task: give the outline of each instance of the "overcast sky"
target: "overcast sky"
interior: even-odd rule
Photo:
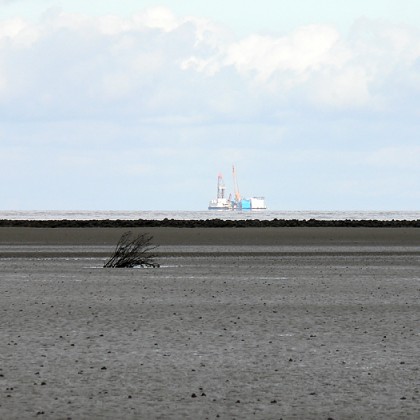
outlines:
[[[209,200],[215,197],[218,172],[223,172],[228,191],[232,191],[231,166],[236,163],[242,196],[264,195],[271,210],[420,210],[420,0],[293,0],[203,0],[139,1],[129,0],[0,0],[0,209],[191,210],[206,210]]]

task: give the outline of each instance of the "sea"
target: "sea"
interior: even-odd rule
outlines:
[[[4,210],[0,212],[0,220],[108,220],[135,220],[139,219],[150,220],[162,220],[166,219],[187,220],[207,220],[211,219],[234,220],[245,220],[249,219],[270,220],[279,219],[294,220],[307,220],[311,219],[322,220],[380,220],[384,221],[391,220],[420,220],[420,211],[280,211],[275,210],[253,211],[142,211],[104,210],[32,210],[28,211]]]

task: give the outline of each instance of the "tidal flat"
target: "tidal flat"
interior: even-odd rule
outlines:
[[[121,233],[119,229],[52,229],[0,228],[0,309],[1,313],[0,346],[0,419],[46,418],[51,419],[166,419],[245,418],[268,419],[348,419],[352,418],[389,419],[417,419],[420,415],[420,229],[291,228],[287,229],[183,229],[169,228],[149,229],[159,246],[159,269],[102,269],[103,264]]]

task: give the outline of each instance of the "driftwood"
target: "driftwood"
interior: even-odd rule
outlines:
[[[151,252],[158,247],[152,244],[153,237],[148,234],[140,234],[135,237],[130,230],[122,235],[117,245],[113,255],[104,265],[104,268],[131,268],[139,266],[144,267],[151,267],[156,268],[160,266],[157,262],[155,262],[156,255]]]

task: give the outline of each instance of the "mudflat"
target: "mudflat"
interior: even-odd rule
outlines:
[[[356,228],[340,227],[259,227],[245,228],[223,227],[219,228],[157,227],[131,228],[126,227],[104,228],[93,227],[89,228],[66,228],[60,227],[54,228],[20,227],[0,227],[0,245],[115,245],[120,236],[125,232],[129,230],[140,233],[148,232],[155,238],[155,242],[160,245],[227,245],[272,246],[281,245],[288,246],[299,245],[306,246],[333,245],[340,246],[345,245],[364,246],[368,245],[375,246],[420,246],[420,228],[383,228],[361,227]]]
[[[0,419],[47,418],[58,419],[171,418],[344,419],[348,418],[393,419],[420,417],[419,351],[420,347],[420,228],[183,228],[157,227],[131,230],[151,233],[159,247],[160,269],[102,269],[103,263],[126,228],[43,228],[3,227],[0,231],[0,308],[2,320],[0,336]]]

